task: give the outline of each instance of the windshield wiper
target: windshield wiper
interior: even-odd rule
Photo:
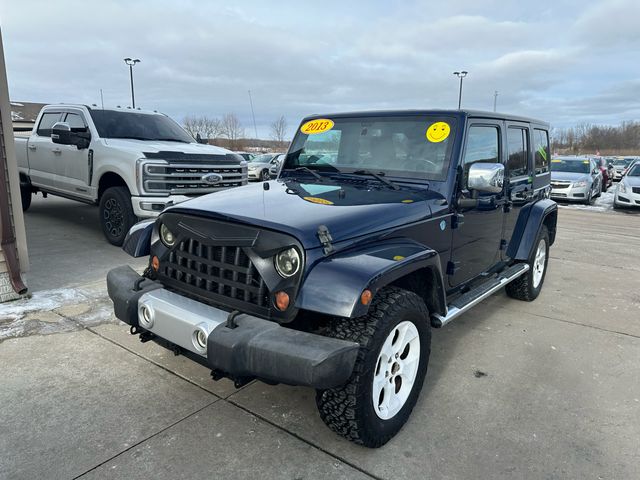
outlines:
[[[376,173],[366,170],[357,170],[352,173],[358,175],[368,175],[373,177],[395,190],[399,190],[401,188],[397,184],[383,177],[384,173],[381,172],[380,174]]]
[[[299,171],[297,172],[303,171],[312,175],[317,179],[321,181],[325,180],[324,179],[321,175],[309,168],[305,166],[300,166],[293,169],[294,172]]]

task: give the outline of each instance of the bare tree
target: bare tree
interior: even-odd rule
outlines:
[[[287,131],[288,125],[285,117],[281,116],[271,124],[271,136],[273,140],[279,143],[284,143],[287,139]]]
[[[195,139],[199,134],[201,138],[209,140],[210,139],[214,139],[222,134],[221,121],[217,118],[209,117],[205,115],[201,116],[189,115],[183,120],[183,125],[186,131],[191,134]]]
[[[221,122],[221,135],[227,138],[229,142],[229,147],[234,150],[237,150],[239,146],[239,141],[245,134],[245,130],[237,116],[233,113],[229,113],[224,115]]]

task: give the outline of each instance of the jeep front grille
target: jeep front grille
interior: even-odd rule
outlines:
[[[193,164],[168,164],[146,163],[143,167],[143,188],[146,193],[155,193],[183,195],[199,195],[209,193],[228,188],[244,185],[246,176],[246,166],[229,164],[225,165],[205,166]],[[210,184],[203,181],[201,177],[211,173],[219,174],[222,178],[218,183]]]
[[[246,303],[267,309],[269,309],[269,292],[262,278],[242,247],[205,245],[193,239],[184,239],[169,253],[168,260],[164,261],[160,273],[169,280],[168,284],[179,292],[189,295],[193,294],[211,300],[215,303],[217,298],[224,304],[228,304],[228,298],[235,303]]]

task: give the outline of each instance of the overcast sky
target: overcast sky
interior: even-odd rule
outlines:
[[[106,107],[130,105],[129,76],[123,57],[141,58],[142,62],[135,67],[136,106],[162,111],[181,121],[188,113],[216,116],[235,111],[250,136],[254,133],[247,90],[252,91],[259,136],[268,138],[270,122],[285,114],[292,132],[302,117],[312,113],[381,108],[457,108],[458,82],[452,71],[469,70],[464,82],[463,107],[492,110],[495,89],[499,92],[497,110],[542,118],[560,127],[584,122],[610,124],[640,119],[640,0],[510,2],[474,0],[440,1],[254,1],[141,1],[1,0],[0,17],[12,101],[99,103],[102,88]]]

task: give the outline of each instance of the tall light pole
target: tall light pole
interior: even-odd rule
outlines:
[[[254,111],[252,99],[251,92],[252,91],[248,90],[248,93],[250,104],[251,109],[255,135],[256,140],[258,139],[257,128]]]
[[[459,72],[457,71],[452,73],[458,77],[460,81],[459,86],[459,96],[458,107],[459,111],[461,109],[461,105],[462,91],[463,78],[467,76],[468,72],[466,71],[461,71]]]
[[[493,111],[496,112],[497,102],[498,92],[499,91],[495,90],[494,95],[494,100]]]
[[[123,61],[129,66],[130,74],[131,95],[132,103],[132,108],[136,109],[135,108],[134,83],[133,80],[133,66],[138,63],[142,61],[138,59],[132,59],[127,57]]]

